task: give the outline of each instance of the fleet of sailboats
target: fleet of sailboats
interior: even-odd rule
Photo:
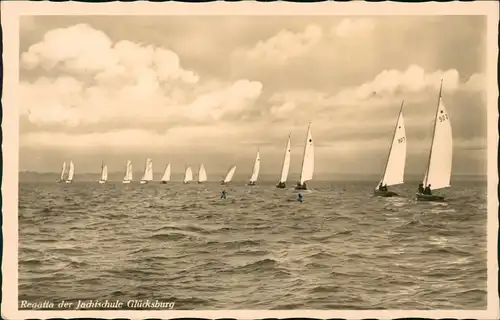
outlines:
[[[260,153],[258,149],[254,164],[253,171],[249,181],[248,185],[255,185],[258,178],[259,173],[260,169]]]
[[[305,144],[302,163],[302,168],[300,178],[300,180],[295,187],[296,190],[307,190],[306,182],[312,180],[314,171],[314,147],[311,130],[311,123],[309,123]]]

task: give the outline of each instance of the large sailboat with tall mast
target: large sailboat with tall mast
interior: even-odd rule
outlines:
[[[161,184],[166,184],[170,181],[171,171],[171,165],[172,164],[168,163],[161,178]]]
[[[287,144],[285,150],[284,158],[282,166],[281,175],[280,179],[277,185],[275,186],[278,188],[282,188],[282,189],[286,187],[286,183],[289,171],[291,156],[291,143],[290,139],[291,135],[290,133],[288,139]]]
[[[101,177],[99,181],[99,184],[103,184],[106,183],[108,176],[108,172],[107,165],[103,165],[105,164],[102,162],[101,167]]]
[[[452,133],[452,128],[449,116],[442,101],[442,88],[443,84],[441,80],[436,113],[434,123],[432,139],[426,171],[423,181],[419,186],[418,192],[415,198],[420,201],[444,201],[446,197],[432,194],[432,190],[436,190],[450,187],[452,167],[453,142]]]
[[[225,177],[221,182],[221,185],[224,185],[230,182],[232,179],[235,173],[236,169],[236,165],[232,165],[227,173]]]
[[[207,181],[207,173],[205,168],[203,164],[201,164],[199,168],[198,175],[198,183],[202,183]]]
[[[251,177],[250,178],[248,185],[255,185],[258,178],[259,173],[260,169],[260,153],[258,148],[257,152]]]
[[[380,182],[376,187],[373,194],[377,196],[387,197],[398,196],[398,194],[392,191],[389,191],[387,187],[404,183],[404,177],[406,157],[407,147],[406,134],[403,115],[403,107],[404,101],[402,101],[397,120],[395,125],[387,159]]]
[[[144,173],[140,182],[140,184],[146,184],[153,180],[153,166],[152,159],[148,158],[146,160],[145,169]]]
[[[59,180],[56,182],[59,183],[64,182],[65,181],[66,173],[66,162],[64,161],[62,165],[62,169]]]
[[[69,163],[69,169],[68,174],[66,178],[65,183],[72,183],[74,178],[75,168],[74,164],[71,159]]]
[[[133,171],[132,162],[129,160],[127,160],[126,167],[126,172],[122,182],[124,184],[130,184],[133,178]]]
[[[307,190],[306,182],[311,180],[313,178],[314,166],[314,147],[311,130],[311,122],[309,122],[306,140],[304,149],[300,179],[295,187],[296,190]]]
[[[193,174],[191,166],[187,166],[185,171],[185,175],[184,178],[183,183],[186,184],[192,181],[193,181]]]

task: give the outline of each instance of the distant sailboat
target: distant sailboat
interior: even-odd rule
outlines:
[[[229,183],[232,179],[235,173],[236,167],[236,165],[233,165],[229,170],[224,179],[221,183],[223,185]]]
[[[198,176],[198,183],[201,183],[207,181],[207,174],[205,168],[203,164],[202,163],[199,169]]]
[[[124,184],[128,184],[132,181],[133,177],[132,168],[132,162],[129,160],[127,160],[126,168],[126,172],[124,178],[122,182]]]
[[[101,177],[99,181],[100,184],[102,184],[106,183],[108,176],[108,172],[107,165],[104,165],[102,162],[101,167]]]
[[[248,185],[255,185],[258,178],[259,173],[260,169],[260,153],[258,149],[254,165],[252,174],[249,181]]]
[[[288,141],[285,149],[285,153],[282,167],[281,176],[280,180],[276,186],[278,188],[284,188],[286,187],[286,183],[289,171],[291,156],[290,138],[291,134],[289,134]]]
[[[312,138],[311,129],[311,123],[309,123],[305,145],[304,150],[300,180],[295,187],[296,190],[307,190],[307,186],[305,182],[309,181],[313,178],[314,166],[314,146]]]
[[[169,162],[168,164],[165,169],[165,170],[161,179],[161,184],[166,184],[169,180],[170,182],[171,170],[171,165]]]
[[[148,158],[146,160],[145,170],[142,178],[140,182],[142,184],[147,184],[148,182],[153,180],[153,166],[152,159]]]
[[[73,181],[75,169],[74,164],[70,159],[69,166],[69,170],[68,175],[65,182],[68,183],[72,183]]]
[[[66,169],[66,162],[63,162],[61,174],[59,180],[57,182],[59,183],[65,181]]]
[[[397,121],[395,126],[391,144],[386,164],[380,181],[374,191],[374,195],[378,196],[387,197],[398,196],[397,193],[388,190],[387,186],[397,185],[404,183],[404,176],[406,157],[407,145],[405,128],[402,110],[403,108],[404,100],[401,105]]]
[[[193,175],[192,171],[191,166],[188,166],[185,171],[185,175],[183,183],[184,182],[186,184],[190,182],[191,181],[193,181]]]
[[[433,195],[431,191],[450,187],[451,174],[452,170],[452,159],[453,147],[452,128],[450,120],[442,100],[442,79],[441,81],[438,102],[434,124],[433,135],[426,172],[423,181],[416,196],[417,200],[422,201],[442,201],[445,199],[443,196]]]

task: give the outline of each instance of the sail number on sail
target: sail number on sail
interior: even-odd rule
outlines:
[[[439,121],[440,121],[440,123],[449,119],[447,114],[446,113],[438,117]],[[442,110],[441,112],[443,112]]]
[[[398,143],[401,143],[405,141],[405,137],[402,137],[397,139]]]

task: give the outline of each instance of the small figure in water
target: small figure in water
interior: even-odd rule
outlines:
[[[419,183],[418,189],[418,193],[423,194],[424,192],[424,190],[423,183]]]
[[[301,193],[299,191],[297,201],[299,201],[301,204],[303,201],[303,197]]]
[[[221,199],[226,199],[226,191],[223,189],[221,192],[220,200]]]
[[[431,184],[429,184],[424,190],[423,194],[428,195],[432,195],[431,186]]]

